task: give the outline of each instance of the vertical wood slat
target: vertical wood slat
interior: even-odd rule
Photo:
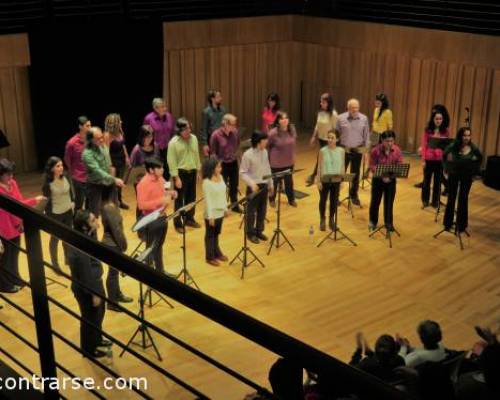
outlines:
[[[277,91],[282,98],[282,107],[289,111],[291,119],[309,128],[314,125],[320,93],[332,90],[337,111],[344,112],[347,98],[358,97],[361,103],[361,111],[372,119],[374,95],[380,91],[386,93],[391,103],[399,145],[405,150],[416,151],[420,144],[422,132],[426,125],[432,104],[441,103],[446,105],[450,113],[450,128],[453,135],[464,122],[466,106],[471,108],[474,139],[486,154],[496,154],[499,148],[498,71],[494,62],[482,67],[457,48],[451,54],[439,52],[418,34],[410,44],[393,37],[395,42],[376,40],[362,41],[357,35],[368,34],[383,37],[385,25],[372,24],[366,29],[356,30],[354,24],[362,29],[363,23],[348,23],[351,34],[341,31],[334,20],[307,18],[302,21],[311,35],[294,33],[294,37],[275,35],[268,40],[258,33],[260,25],[248,22],[248,29],[256,29],[254,44],[250,39],[253,35],[246,31],[244,40],[237,35],[226,35],[224,42],[216,42],[215,46],[195,50],[195,68],[172,68],[172,59],[168,62],[170,70],[169,77],[176,76],[178,85],[189,85],[190,89],[176,87],[171,81],[172,92],[181,90],[183,99],[178,113],[194,113],[197,126],[201,109],[200,96],[210,87],[219,87],[222,91],[226,108],[238,116],[241,124],[250,130],[260,126],[260,112],[268,92]],[[188,51],[166,46],[166,51],[175,59],[175,52]],[[319,26],[331,40],[331,44],[315,31]],[[201,71],[201,62],[197,57],[205,54],[205,71]],[[432,31],[426,33],[430,39],[444,34]],[[398,27],[402,38],[411,28]],[[235,20],[230,32],[239,32]],[[353,35],[357,36],[356,40],[346,40]],[[292,24],[295,18],[288,18]],[[448,38],[456,41],[460,38]]]

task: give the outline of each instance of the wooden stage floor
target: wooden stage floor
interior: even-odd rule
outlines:
[[[253,249],[265,264],[265,269],[255,264],[248,269],[244,280],[240,280],[240,265],[213,267],[204,262],[203,229],[189,230],[187,236],[189,269],[202,291],[344,361],[348,361],[353,350],[355,332],[363,331],[371,343],[382,333],[401,333],[417,344],[415,329],[421,319],[432,319],[441,323],[445,345],[454,348],[469,348],[476,339],[473,325],[498,326],[500,309],[500,195],[480,182],[474,183],[470,196],[470,238],[464,239],[465,251],[460,251],[455,236],[445,234],[434,240],[433,235],[441,229],[441,224],[434,223],[434,209],[421,210],[420,191],[412,186],[421,179],[420,162],[414,157],[408,156],[411,166],[409,179],[398,181],[394,223],[402,236],[394,238],[392,250],[381,234],[369,239],[367,229],[370,188],[359,189],[363,208],[354,207],[354,219],[343,206],[339,210],[339,225],[359,246],[354,247],[344,240],[338,242],[328,241],[319,248],[315,247],[324,234],[318,230],[318,193],[315,187],[305,188],[304,180],[314,164],[316,151],[301,143],[295,168],[307,168],[295,176],[296,188],[311,195],[298,201],[298,209],[291,208],[283,198],[282,228],[295,247],[294,253],[286,245],[267,256],[268,244],[251,245]],[[267,386],[268,369],[276,356],[176,303],[173,310],[162,304],[146,310],[147,318],[164,329],[263,385]],[[228,377],[166,340],[154,334],[164,360],[159,364],[214,399],[241,399],[251,389]],[[192,397],[148,367],[144,367],[129,354],[120,359],[116,348],[112,366],[123,376],[146,376],[149,383],[147,392],[155,399],[187,399]],[[55,339],[58,360],[78,375],[103,378],[107,375],[60,341]],[[241,218],[234,213],[224,223],[220,246],[230,258],[241,248],[242,235],[238,227]],[[126,342],[138,325],[127,316],[107,311],[104,326],[107,331]],[[79,324],[63,311],[51,304],[53,328],[78,344]],[[32,351],[1,328],[0,335],[2,345],[36,371],[40,369]],[[9,306],[0,311],[0,319],[36,343],[33,324]],[[170,227],[165,248],[166,269],[175,274],[181,267],[180,236]],[[125,198],[132,208],[124,214],[130,251],[138,242],[137,237],[129,231],[134,219],[133,187],[125,188]],[[37,193],[42,184],[39,173],[17,176],[25,196]],[[70,290],[51,284],[48,293],[75,310],[79,310]],[[138,284],[130,278],[121,278],[122,291],[136,300],[128,306],[131,311],[137,311]],[[31,298],[29,289],[9,297],[31,311]],[[114,391],[101,393],[110,398],[138,398],[134,393]],[[266,234],[271,236],[276,218],[275,210],[269,207]],[[70,398],[91,398],[81,391],[65,394]],[[27,278],[26,259],[21,255],[21,273]],[[48,237],[43,233],[44,253],[48,260]],[[197,211],[197,220],[202,222],[202,206]],[[145,354],[156,361],[150,348]],[[308,234],[312,225],[315,233]],[[60,279],[49,271],[49,276]]]

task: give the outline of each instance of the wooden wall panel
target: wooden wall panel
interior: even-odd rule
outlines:
[[[10,143],[10,147],[0,150],[0,156],[8,158],[16,163],[18,172],[30,171],[36,169],[37,161],[35,149],[30,98],[28,67],[30,60],[29,55],[28,38],[26,34],[0,36],[0,126]]]
[[[417,150],[433,104],[444,103],[450,112],[450,127],[453,134],[464,124],[466,106],[472,110],[472,127],[474,140],[487,155],[499,153],[499,103],[500,39],[496,37],[358,22],[308,17],[287,16],[254,18],[221,22],[203,21],[165,24],[165,55],[166,68],[169,72],[164,91],[176,115],[185,114],[194,121],[198,130],[203,106],[200,101],[209,87],[221,87],[227,109],[238,115],[241,124],[250,130],[259,126],[259,117],[266,93],[276,91],[282,96],[282,108],[288,110],[293,121],[311,129],[315,121],[320,94],[326,91],[333,92],[337,112],[344,112],[347,99],[354,97],[360,99],[362,112],[372,118],[374,95],[381,90],[388,95],[393,111],[398,141],[404,150],[413,151]],[[180,89],[182,85],[181,103],[176,97]],[[261,35],[266,28],[270,29],[267,35]],[[190,31],[192,37],[184,37]]]

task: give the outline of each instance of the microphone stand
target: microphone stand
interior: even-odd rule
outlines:
[[[159,361],[162,361],[162,358],[151,334],[147,325],[143,322],[145,318],[145,314],[144,305],[149,291],[149,298],[151,303],[151,290],[149,287],[145,294],[143,291],[143,285],[141,281],[139,281],[139,311],[137,315],[141,320],[139,325],[121,352],[119,357],[122,357],[126,350],[133,344],[140,346],[144,350],[145,350],[152,346]],[[143,240],[132,253],[132,257],[141,262],[145,262],[148,258],[154,246],[154,244],[140,253],[137,251],[143,242]],[[139,333],[141,335],[139,342],[134,342],[134,340]],[[170,303],[160,296],[170,307],[174,308]]]
[[[248,247],[247,240],[246,223],[248,215],[248,207],[249,201],[252,201],[262,190],[261,188],[257,191],[252,193],[238,201],[237,204],[244,204],[244,208],[243,221],[244,225],[243,234],[243,246],[236,255],[230,262],[229,265],[232,265],[236,259],[240,260],[242,262],[241,279],[245,279],[244,278],[245,269],[249,266],[256,261],[264,268],[265,266],[262,262],[252,250]],[[249,252],[254,259],[248,263],[248,254]]]
[[[288,244],[293,251],[295,251],[293,246],[284,233],[281,228],[281,198],[283,181],[283,177],[290,175],[294,173],[291,168],[286,170],[274,173],[270,175],[264,176],[263,179],[275,178],[278,179],[277,184],[277,203],[278,201],[277,210],[277,218],[276,227],[272,236],[268,250],[267,255],[269,255],[272,249],[274,244],[276,243],[276,249],[278,249],[286,243]],[[280,244],[280,235],[283,237],[284,241]]]
[[[164,208],[152,212],[146,221],[142,219],[136,222],[132,228],[132,231],[137,232],[143,229],[152,223],[163,220],[166,222],[172,218],[163,214]],[[162,301],[168,306],[173,309],[174,307],[163,295],[152,288],[148,287],[144,293],[143,300],[148,299],[148,306],[151,308]],[[142,253],[139,253],[139,248],[144,244],[145,240],[141,238],[142,239],[130,255],[130,257],[139,259],[141,261],[146,263],[149,267],[154,268],[153,261],[149,256],[155,244],[154,240],[150,247],[145,249]],[[153,292],[158,297],[157,301],[153,303],[152,296]],[[140,282],[140,291],[142,294],[142,283]],[[165,273],[168,276],[172,277],[171,274]],[[126,274],[121,273],[122,277]]]
[[[180,215],[182,223],[182,243],[181,247],[183,256],[183,260],[182,269],[176,277],[176,279],[181,278],[182,282],[187,285],[193,284],[196,289],[200,291],[200,289],[193,277],[190,273],[187,267],[187,256],[186,235],[186,231],[187,212],[192,209],[195,205],[203,200],[203,196],[202,198],[198,200],[188,204],[178,209],[174,213],[169,215],[169,219],[174,218]]]
[[[355,242],[338,227],[338,199],[339,195],[337,193],[337,197],[335,200],[335,205],[334,222],[330,232],[321,240],[317,246],[319,248],[326,240],[331,239],[335,241],[345,239],[355,246],[357,246],[356,242]],[[322,177],[323,183],[339,183],[346,181],[350,184],[354,178],[354,174],[346,174],[338,176],[334,175],[325,175]],[[337,240],[337,233],[342,236]],[[339,191],[340,193],[340,186]]]

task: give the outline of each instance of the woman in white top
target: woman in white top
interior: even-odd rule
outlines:
[[[205,202],[205,211],[204,215],[206,228],[205,237],[206,262],[213,266],[220,266],[219,261],[227,261],[228,259],[221,251],[219,245],[219,237],[222,227],[223,218],[228,215],[228,210],[226,196],[226,185],[221,175],[222,167],[221,162],[214,158],[208,158],[203,162],[202,169],[203,184],[202,185]]]
[[[71,181],[65,174],[62,160],[58,157],[53,156],[48,159],[45,168],[45,180],[42,189],[42,193],[48,200],[45,209],[46,215],[66,225],[71,228],[73,222],[74,194]],[[51,235],[49,245],[51,263],[58,274],[62,271],[58,261],[58,252],[57,250],[59,241],[57,237]],[[63,248],[66,261],[67,247],[63,241]]]
[[[320,108],[318,112],[316,124],[312,135],[310,141],[311,146],[314,146],[316,139],[319,143],[321,149],[328,144],[327,136],[330,131],[334,131],[337,123],[337,113],[334,108],[333,98],[330,93],[323,93],[320,98]],[[306,186],[311,186],[315,181],[318,165],[318,159],[313,172],[306,180]]]

